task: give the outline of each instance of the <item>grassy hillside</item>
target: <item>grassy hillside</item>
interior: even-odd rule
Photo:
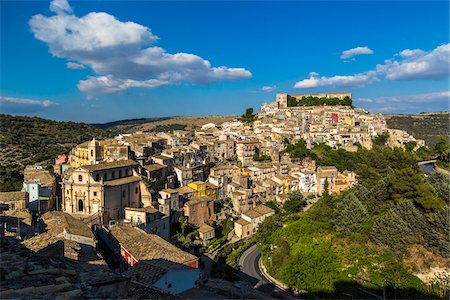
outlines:
[[[385,115],[388,127],[389,128],[405,130],[416,138],[425,140],[427,146],[433,146],[439,139],[440,136],[449,136],[449,131],[450,113],[429,113],[431,114],[407,115]]]
[[[97,128],[93,126],[82,123],[64,122],[53,121],[35,117],[27,117],[6,115],[2,114],[0,117],[0,159],[1,163],[0,168],[1,183],[11,187],[9,188],[3,186],[3,190],[11,189],[12,186],[17,187],[16,182],[21,180],[21,172],[27,164],[41,163],[47,166],[51,165],[56,155],[63,153],[68,153],[70,149],[76,145],[93,138],[105,138],[114,136],[111,132]]]

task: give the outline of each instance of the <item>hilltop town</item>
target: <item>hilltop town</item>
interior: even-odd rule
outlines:
[[[317,145],[354,152],[360,149],[372,149],[375,138],[384,136],[386,145],[390,147],[418,149],[426,144],[401,130],[388,129],[383,115],[370,113],[352,106],[352,95],[348,93],[296,94],[278,93],[274,102],[264,103],[255,114],[250,108],[241,117],[220,124],[208,123],[196,129],[164,132],[142,131],[121,134],[109,139],[93,139],[73,147],[69,154],[60,154],[55,159],[52,172],[39,165],[26,166],[22,191],[0,193],[0,202],[4,213],[25,223],[20,228],[6,219],[2,234],[7,236],[15,233],[23,241],[21,245],[30,252],[70,259],[82,265],[85,271],[101,265],[101,272],[113,272],[103,284],[85,283],[90,289],[73,287],[68,283],[64,292],[75,296],[110,295],[98,287],[128,280],[126,291],[118,297],[131,297],[130,288],[160,298],[176,295],[188,298],[200,290],[212,297],[242,293],[242,289],[225,282],[205,281],[212,271],[205,260],[217,260],[218,251],[228,244],[244,241],[256,233],[259,226],[265,219],[283,210],[303,211],[314,205],[321,196],[338,194],[358,184],[357,173],[332,164],[319,164],[309,152]],[[16,297],[26,288],[20,285],[7,291],[8,296]],[[45,288],[33,296],[54,294],[59,289]],[[259,291],[253,290],[250,297],[259,298]],[[77,281],[82,279],[64,279],[60,283]],[[180,275],[186,280],[182,283],[176,280]],[[8,280],[14,280],[14,275],[10,275]]]

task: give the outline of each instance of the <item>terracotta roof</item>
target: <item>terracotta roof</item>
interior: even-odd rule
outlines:
[[[26,201],[27,199],[27,194],[26,192],[18,191],[15,191],[11,192],[0,192],[0,203],[14,202],[19,201]]]
[[[132,211],[141,212],[145,212],[152,213],[159,212],[158,209],[155,208],[150,206],[146,206],[148,207],[138,208],[126,207],[125,210]]]
[[[132,254],[135,259],[140,260],[145,260],[164,259],[173,262],[183,264],[198,259],[197,257],[176,247],[155,234],[148,234],[132,227],[116,225],[111,227],[110,231],[120,244]]]
[[[178,191],[174,189],[168,188],[164,189],[160,191],[163,192],[171,194],[178,193]]]
[[[192,205],[197,204],[195,203],[206,202],[213,201],[213,200],[206,196],[192,196],[189,200],[189,201],[184,204],[188,206]]]
[[[166,260],[160,259],[155,260],[143,260],[139,261],[132,267],[123,274],[129,277],[134,281],[146,284],[152,284],[159,280],[163,276],[170,270],[188,270],[192,269],[182,264],[174,263]]]
[[[139,181],[141,181],[141,178],[137,176],[130,176],[126,177],[113,180],[105,181],[104,184],[106,186],[117,186],[131,183]]]
[[[82,166],[82,168],[91,172],[96,171],[111,169],[123,167],[127,167],[134,166],[138,165],[138,163],[132,160],[122,160],[120,161],[106,162],[92,165],[88,165]]]
[[[42,186],[52,186],[54,182],[54,178],[50,173],[50,172],[44,169],[25,169],[24,172],[24,182],[26,183],[30,183],[36,181],[40,182]]]
[[[184,187],[180,187],[176,189],[175,190],[181,195],[183,195],[195,192],[196,191],[192,188],[188,186],[182,186]]]
[[[234,222],[236,223],[243,226],[250,224],[251,223],[246,220],[242,218],[240,218],[236,221]]]
[[[274,210],[264,205],[259,205],[254,208],[242,214],[245,215],[252,219],[274,212]]]
[[[200,231],[198,232],[204,233],[211,232],[209,231],[214,231],[214,228],[210,226],[209,225],[204,223],[204,224],[201,225],[198,230]]]
[[[145,169],[149,171],[153,171],[161,169],[168,167],[167,166],[159,164],[155,164],[157,163],[153,164],[152,164],[144,166],[144,170]]]
[[[161,155],[163,154],[159,155],[152,156],[152,158],[159,159],[173,159],[172,157],[165,155]]]
[[[259,205],[255,207],[254,210],[258,212],[262,215],[267,214],[274,212],[274,210],[273,209],[268,207],[268,206],[263,205]]]

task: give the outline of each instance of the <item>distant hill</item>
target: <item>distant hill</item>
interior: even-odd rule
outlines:
[[[415,115],[384,115],[387,122],[388,128],[399,129],[404,130],[411,134],[416,138],[425,140],[427,146],[432,146],[438,141],[440,137],[449,135],[449,126],[450,116],[449,112],[444,112],[442,113],[426,113]]]
[[[0,183],[5,183],[7,180],[16,182],[21,180],[22,172],[25,166],[29,164],[40,163],[47,166],[51,165],[56,155],[63,153],[68,153],[70,149],[76,145],[95,137],[101,139],[115,136],[112,132],[105,130],[83,123],[53,121],[35,117],[16,116],[0,114],[0,123]]]
[[[115,132],[126,132],[130,129],[136,126],[143,124],[167,120],[173,118],[171,117],[157,117],[153,118],[147,118],[127,119],[104,123],[94,123],[89,125],[102,129],[108,129]]]
[[[172,117],[166,117],[144,118],[123,120],[100,124],[90,124],[93,126],[103,129],[107,129],[115,133],[130,133],[138,131],[151,131],[155,132],[176,130],[185,129],[190,130],[198,128],[207,123],[215,123],[217,126],[225,122],[233,120],[237,118],[236,116],[174,116]]]

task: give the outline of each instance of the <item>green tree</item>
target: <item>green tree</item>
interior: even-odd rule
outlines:
[[[183,236],[185,234],[185,230],[187,226],[187,219],[183,216],[181,216],[178,220],[180,224]]]
[[[450,181],[449,177],[443,174],[436,172],[434,173],[429,175],[426,179],[426,180],[433,188],[436,195],[437,196],[441,199],[446,201],[450,201]]]
[[[291,251],[291,257],[286,265],[281,269],[281,280],[290,287],[294,287],[300,290],[306,290],[309,292],[327,292],[332,293],[334,290],[334,284],[339,276],[340,261],[334,250],[331,242],[322,240],[312,241],[304,243],[300,242],[295,245]]]
[[[284,210],[289,213],[296,213],[301,211],[307,204],[303,196],[300,192],[296,191],[289,193],[288,199],[286,201],[283,206]]]
[[[388,139],[389,135],[386,131],[385,133],[380,134],[375,137],[374,140],[374,144],[381,146],[385,146]]]
[[[417,145],[416,141],[411,141],[407,143],[403,146],[405,146],[405,150],[409,152],[412,152],[416,146]]]
[[[387,212],[377,219],[371,231],[371,238],[376,242],[389,247],[391,249],[399,253],[403,252],[405,250],[405,246],[409,243],[408,238],[410,234],[410,230],[408,226],[396,212],[392,209],[387,211]]]
[[[369,214],[366,207],[359,200],[354,194],[349,194],[340,201],[336,206],[335,211],[334,226],[337,231],[345,233],[351,233],[359,231],[360,227],[366,222]]]

